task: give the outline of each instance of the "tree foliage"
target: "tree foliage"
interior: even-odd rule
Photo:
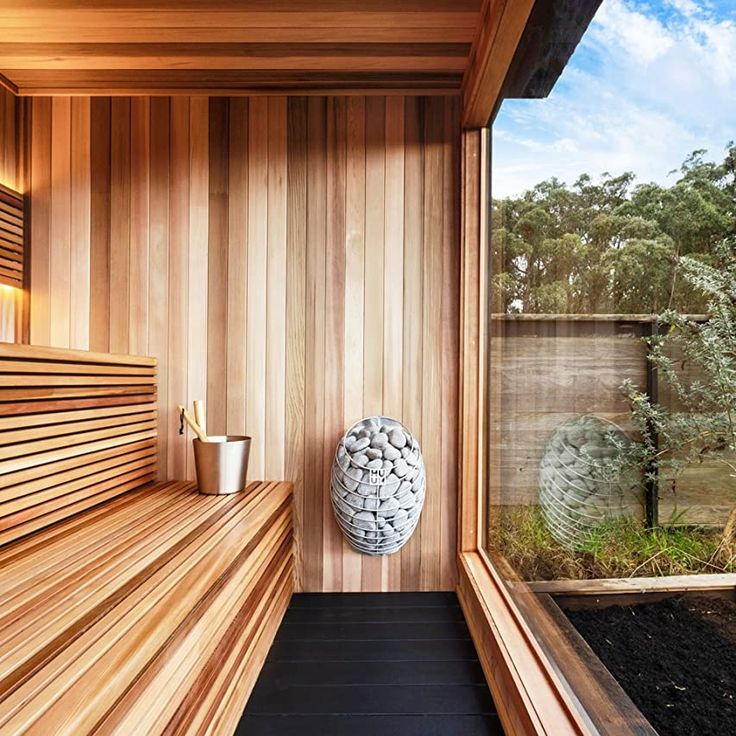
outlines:
[[[665,404],[653,404],[647,394],[629,380],[622,386],[630,402],[633,424],[642,441],[619,447],[622,455],[643,468],[646,473],[663,475],[672,481],[691,464],[711,458],[723,464],[736,476],[736,237],[716,245],[712,254],[713,264],[691,256],[682,256],[678,262],[683,282],[705,300],[709,318],[705,321],[695,321],[674,310],[665,311],[659,318],[660,334],[648,339],[650,347],[649,359],[657,369],[660,382],[668,387],[673,400]]]
[[[540,183],[519,197],[494,200],[492,209],[493,277],[493,311],[540,313],[659,313],[669,308],[684,313],[705,312],[707,296],[682,275],[682,262],[716,265],[718,244],[736,233],[736,145],[730,143],[722,163],[708,162],[703,150],[693,152],[681,166],[671,187],[652,183],[637,184],[632,172],[616,176],[605,174],[598,183],[585,173],[570,187],[554,178]]]

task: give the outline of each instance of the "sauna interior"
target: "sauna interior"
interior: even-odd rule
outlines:
[[[0,733],[57,735],[235,734],[591,735],[600,731],[528,624],[523,605],[484,550],[487,412],[490,126],[503,100],[548,96],[599,5],[597,0],[251,0],[100,0],[10,0],[0,3],[0,636]],[[233,489],[217,472],[242,459],[248,451],[246,490]],[[219,492],[202,493],[205,475]]]

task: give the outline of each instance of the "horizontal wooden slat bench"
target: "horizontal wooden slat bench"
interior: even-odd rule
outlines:
[[[155,483],[155,363],[151,360],[0,344],[0,564],[0,734],[142,734],[232,734],[293,590],[291,485],[283,482],[250,483],[245,493],[220,497],[199,495],[191,482]]]

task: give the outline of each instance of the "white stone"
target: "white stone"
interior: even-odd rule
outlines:
[[[384,449],[382,455],[386,460],[391,462],[395,461],[400,458],[402,453],[396,448],[392,445],[388,444]]]
[[[369,531],[375,531],[377,528],[376,517],[373,513],[366,511],[359,511],[353,518],[352,522],[355,527]]]
[[[358,481],[362,480],[363,474],[363,470],[359,468],[354,467],[350,467],[345,470],[345,474],[347,477],[352,478]]]
[[[368,462],[368,458],[364,453],[353,454],[352,460],[353,464],[360,467],[365,467]]]
[[[397,531],[401,530],[402,527],[407,524],[409,520],[408,513],[405,509],[400,508],[396,512],[392,518],[392,524]]]
[[[345,501],[350,505],[356,507],[359,509],[364,507],[364,501],[367,501],[371,499],[365,499],[361,496],[353,493],[346,494]]]
[[[392,497],[384,500],[380,503],[378,514],[379,517],[387,518],[391,518],[400,510],[398,501]]]
[[[403,459],[399,459],[394,465],[394,474],[400,478],[406,476],[409,471],[409,468],[407,464]]]
[[[353,515],[354,511],[342,498],[337,497],[333,497],[333,501],[335,505],[345,516],[349,518]]]
[[[396,497],[401,508],[406,509],[413,507],[416,503],[416,496],[410,491],[408,491]]]
[[[367,497],[363,499],[360,499],[364,501],[363,506],[366,510],[373,511],[377,511],[380,505],[380,501],[378,497]]]
[[[350,449],[352,453],[359,452],[369,447],[371,443],[369,437],[364,435],[355,441],[355,442]]]
[[[372,448],[383,448],[387,444],[389,439],[386,434],[382,432],[377,432],[372,438],[370,443]]]
[[[404,433],[401,429],[397,428],[392,430],[387,440],[396,448],[401,449],[407,444],[407,440]]]

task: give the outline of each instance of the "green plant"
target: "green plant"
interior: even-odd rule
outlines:
[[[592,531],[584,550],[569,551],[556,542],[546,527],[540,509],[534,506],[505,508],[488,538],[493,540],[495,550],[504,556],[517,575],[525,580],[584,579],[659,576],[705,573],[734,572],[736,568],[736,558],[722,556],[719,531],[711,528],[665,526],[649,532],[634,518],[622,517],[602,523]]]
[[[611,465],[614,472],[623,464],[636,464],[650,480],[665,480],[674,488],[682,472],[691,465],[709,460],[722,464],[736,478],[736,239],[725,240],[715,248],[713,264],[692,256],[679,257],[676,265],[678,273],[691,289],[701,294],[706,302],[709,316],[705,321],[692,319],[673,310],[665,311],[658,319],[660,333],[649,339],[649,359],[657,371],[660,385],[668,389],[669,402],[653,403],[649,396],[630,380],[624,383],[623,389],[630,403],[632,422],[641,442],[625,445],[618,441],[618,455]],[[729,527],[736,528],[736,510]]]

